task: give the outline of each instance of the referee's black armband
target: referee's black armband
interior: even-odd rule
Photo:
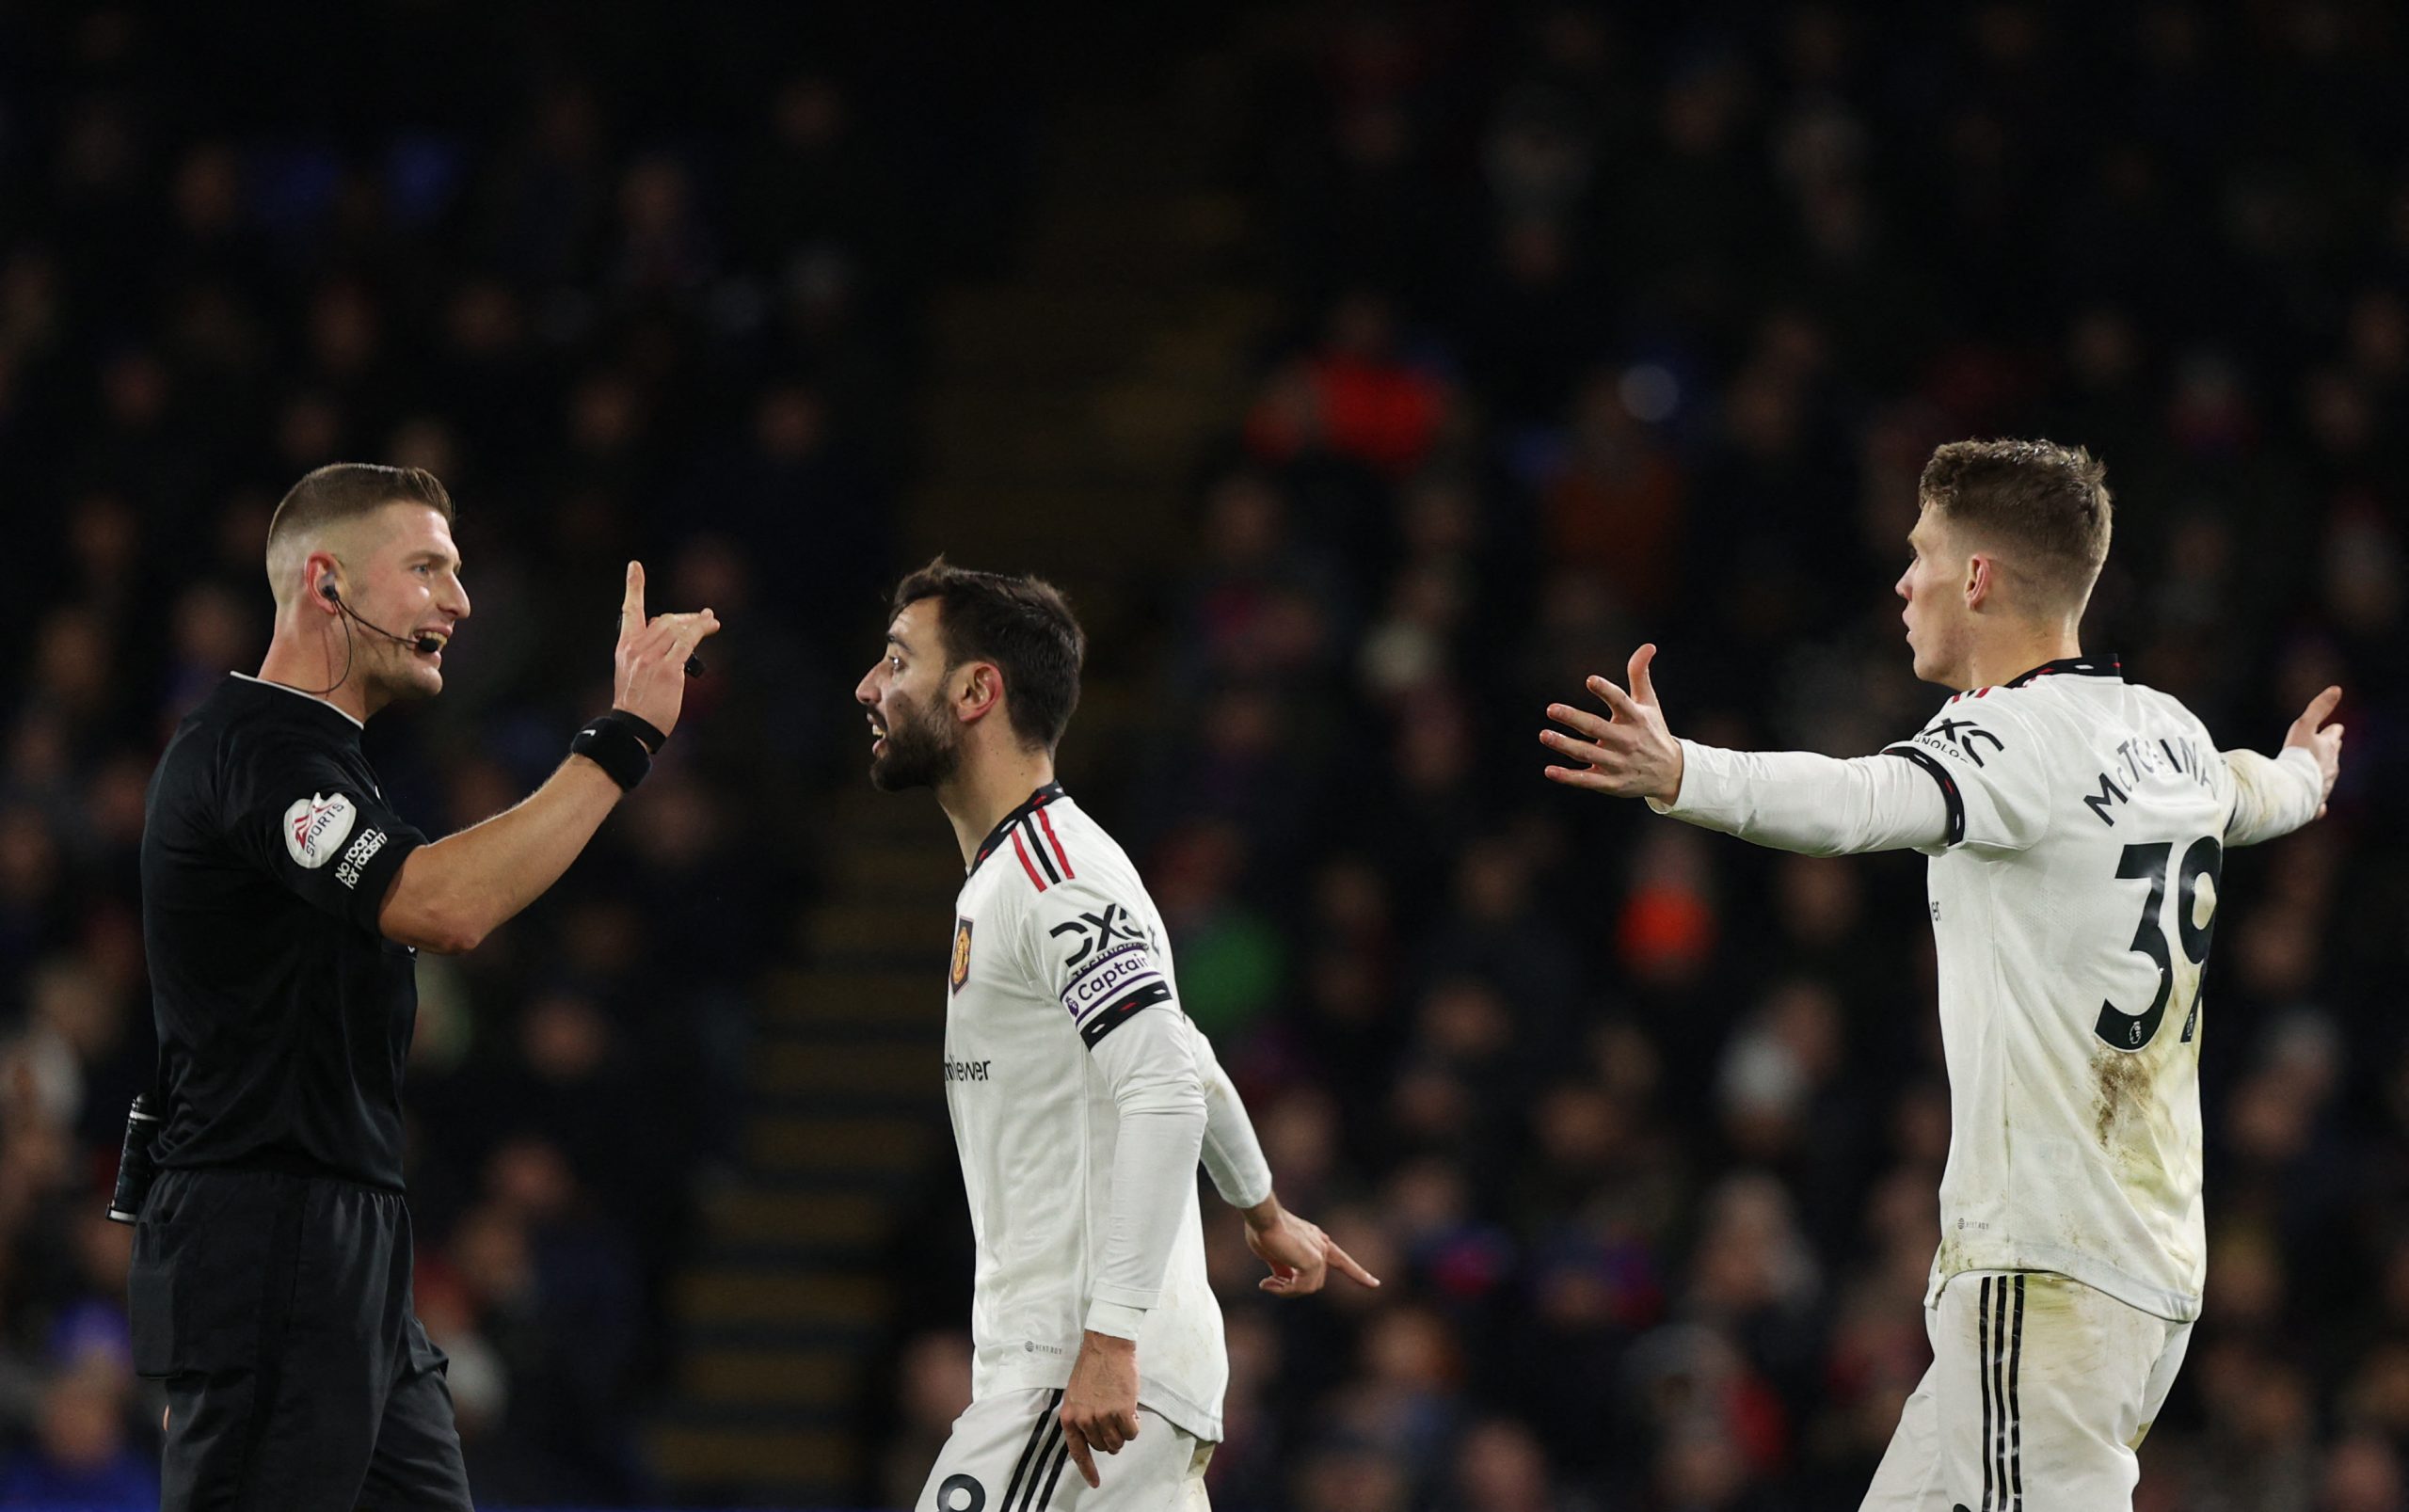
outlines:
[[[640,717],[615,708],[587,723],[571,740],[571,753],[587,756],[602,768],[623,790],[632,790],[647,774],[652,758],[666,740],[665,734]]]

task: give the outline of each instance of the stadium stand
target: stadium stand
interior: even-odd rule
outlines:
[[[1889,16],[1791,0],[1753,7],[1262,5],[1175,23],[1083,4],[1029,24],[907,3],[859,27],[809,9],[250,5],[232,16],[46,2],[0,10],[0,488],[17,562],[0,622],[26,656],[0,694],[0,1505],[153,1495],[156,1406],[125,1368],[122,1233],[99,1220],[123,1106],[150,1063],[133,872],[144,776],[177,712],[263,644],[265,510],[302,470],[338,455],[428,465],[453,484],[475,613],[439,704],[379,719],[370,746],[400,806],[438,829],[485,816],[538,779],[601,690],[621,561],[728,622],[672,756],[556,894],[471,957],[425,963],[412,1083],[422,1315],[446,1350],[481,1502],[904,1506],[964,1395],[967,1242],[933,1063],[951,871],[935,813],[866,791],[847,689],[874,648],[884,584],[931,553],[1061,579],[1097,645],[1065,779],[1137,854],[1173,927],[1185,998],[1246,1088],[1285,1194],[1391,1281],[1377,1297],[1262,1303],[1233,1222],[1212,1229],[1234,1372],[1213,1495],[1224,1509],[1796,1512],[1853,1505],[1924,1358],[1919,1301],[1946,1130],[1917,862],[1779,859],[1555,791],[1538,778],[1540,708],[1650,638],[1675,728],[1717,741],[1865,752],[1922,720],[1888,600],[1922,456],[1954,435],[2042,433],[2098,450],[2120,501],[2116,553],[2088,632],[2238,744],[2269,745],[2315,686],[2344,683],[2352,760],[2326,826],[2232,866],[2205,1028],[2212,1248],[2210,1312],[2144,1466],[2152,1512],[2389,1512],[2409,1454],[2409,1048],[2392,1012],[2409,902],[2403,545],[2409,252],[2399,22],[2381,5],[1987,4]]]

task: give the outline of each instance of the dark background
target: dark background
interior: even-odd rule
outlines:
[[[1231,1217],[1206,1202],[1234,1364],[1216,1504],[1345,1512],[1852,1508],[1926,1359],[1919,1307],[1947,1126],[1917,859],[1778,857],[1541,782],[1540,708],[1651,639],[1673,728],[1715,742],[1862,753],[1915,728],[1944,692],[1912,683],[1891,594],[1929,449],[1957,436],[2045,434],[2104,457],[2119,517],[2084,643],[2188,702],[2225,743],[2270,748],[2316,688],[2339,680],[2351,741],[2329,820],[2230,865],[2203,1030],[2212,1281],[2186,1371],[2144,1452],[2144,1507],[2377,1512],[2401,1505],[2409,1407],[2409,1043],[2404,1043],[2404,399],[2409,399],[2409,37],[2386,5],[1299,5],[1153,22],[1096,6],[980,19],[945,7],[245,6],[234,13],[0,2],[0,498],[10,550],[0,744],[0,1506],[155,1496],[155,1400],[125,1370],[122,1232],[99,1220],[124,1107],[152,1055],[133,865],[149,768],[181,711],[265,646],[264,523],[295,477],[335,458],[428,466],[452,485],[473,601],[440,701],[377,719],[369,747],[400,810],[439,834],[514,802],[604,700],[621,563],[644,557],[659,608],[713,605],[726,623],[668,756],[562,884],[471,957],[424,961],[412,1086],[420,1312],[442,1346],[484,1503],[904,1505],[965,1393],[966,1233],[933,1069],[952,864],[927,798],[871,799],[849,687],[876,653],[885,587],[930,554],[1061,579],[1097,638],[1065,779],[1136,855],[1173,927],[1185,999],[1244,1086],[1285,1196],[1390,1280],[1379,1296],[1265,1304]]]

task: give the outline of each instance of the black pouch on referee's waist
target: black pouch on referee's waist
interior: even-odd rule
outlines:
[[[133,1364],[137,1375],[153,1377],[246,1368],[254,1363],[275,1278],[271,1253],[283,1204],[278,1178],[256,1172],[164,1170],[136,1227],[127,1281]]]
[[[158,1172],[153,1156],[153,1143],[164,1123],[152,1093],[136,1095],[130,1107],[113,1195],[105,1215],[110,1221],[130,1225],[136,1223]]]

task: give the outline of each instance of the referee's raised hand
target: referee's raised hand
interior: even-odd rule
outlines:
[[[665,735],[674,728],[682,708],[687,659],[704,640],[721,628],[711,608],[682,613],[665,613],[647,620],[645,612],[645,572],[640,561],[629,563],[616,653],[614,706],[643,719]]]

